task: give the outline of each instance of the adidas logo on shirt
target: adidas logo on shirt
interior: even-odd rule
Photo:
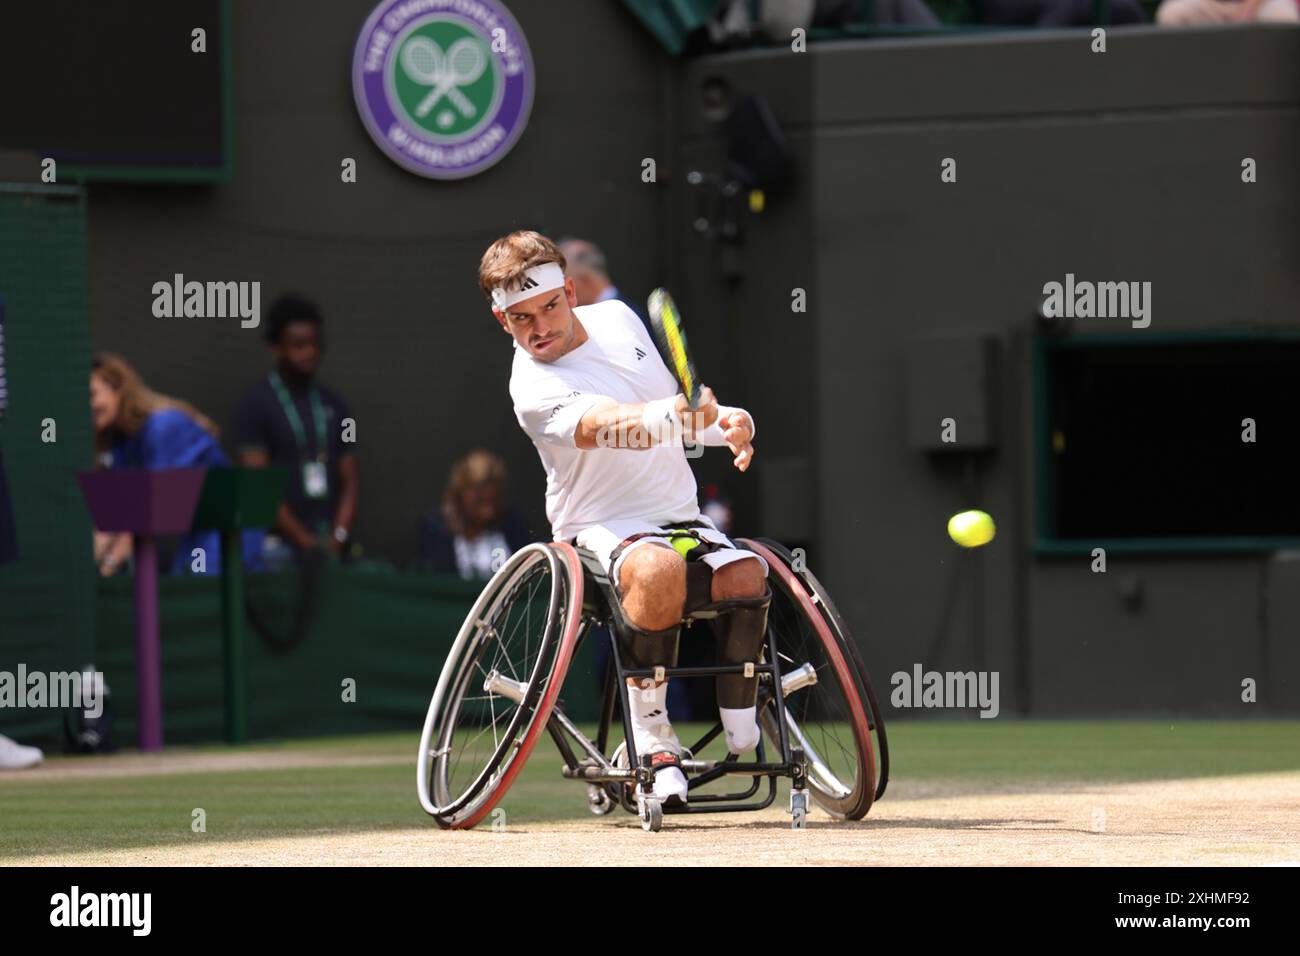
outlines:
[[[638,361],[639,360],[643,359],[647,353],[643,350],[636,346],[635,350]]]

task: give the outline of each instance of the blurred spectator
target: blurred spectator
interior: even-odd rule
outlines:
[[[20,745],[4,735],[0,735],[0,770],[22,769],[35,766],[41,763],[43,759],[43,753],[39,748]]]
[[[90,379],[91,414],[98,464],[104,467],[153,469],[225,467],[231,464],[217,443],[218,428],[213,421],[186,402],[159,394],[148,388],[134,369],[121,357],[103,352],[92,359]],[[217,574],[220,569],[220,540],[217,532],[200,532],[182,536],[172,564],[172,573],[182,574],[191,568],[193,548],[202,548],[205,554],[205,574]],[[95,559],[102,575],[108,576],[121,569],[132,553],[131,534],[96,532],[95,537]],[[246,559],[253,560],[260,535],[246,535]]]
[[[1095,0],[972,0],[972,8],[976,22],[984,25],[1059,27],[1094,25],[1097,13]],[[1105,25],[1121,25],[1147,22],[1146,18],[1137,0],[1106,0],[1103,6],[1103,21]]]
[[[0,449],[0,565],[17,559],[17,539],[10,496],[2,451]]]
[[[17,557],[17,545],[9,493],[2,455],[0,455],[0,565],[13,560]],[[44,754],[38,748],[22,746],[4,735],[0,735],[0,770],[20,769],[40,764]],[[0,308],[0,421],[4,418],[8,400],[4,351],[4,312]]]
[[[716,484],[707,484],[703,490],[703,503],[701,509],[702,514],[714,523],[716,528],[726,534],[730,534],[732,523],[732,509],[730,504],[721,494]]]
[[[17,558],[17,541],[10,497],[2,452],[0,448],[0,565]],[[4,419],[8,405],[8,396],[4,344],[4,315],[3,300],[0,300],[0,422]]]
[[[296,295],[285,295],[271,305],[264,326],[275,366],[268,376],[247,390],[236,412],[235,437],[239,463],[247,467],[280,466],[288,472],[287,494],[279,509],[275,530],[277,537],[268,542],[267,563],[274,567],[322,548],[334,554],[344,553],[351,538],[360,487],[353,435],[345,442],[343,422],[351,418],[349,407],[337,392],[319,383],[316,377],[323,357],[323,316],[315,303]]]
[[[1267,22],[1300,22],[1300,4],[1295,0],[1163,0],[1156,12],[1156,23],[1166,26],[1186,26],[1256,21]]]
[[[620,292],[609,277],[605,256],[601,249],[589,241],[570,237],[561,240],[558,245],[566,260],[566,275],[573,279],[579,307],[620,297]]]
[[[573,278],[578,306],[583,306],[612,299],[620,299],[641,318],[643,324],[649,329],[649,323],[640,304],[630,299],[624,298],[609,276],[605,255],[601,249],[587,240],[570,237],[559,241],[558,245],[566,261],[566,276]]]
[[[816,27],[835,27],[864,22],[885,25],[941,28],[943,24],[922,0],[814,0],[811,26]],[[805,0],[765,0],[763,7],[764,19],[782,16],[782,11],[807,5]],[[782,35],[787,42],[790,34],[787,28]]]
[[[770,43],[790,43],[793,29],[835,29],[857,24],[867,24],[939,29],[943,25],[923,0],[758,0],[722,0],[707,27],[709,38],[715,46],[744,44],[756,30]]]
[[[498,456],[481,448],[468,453],[453,464],[438,513],[426,516],[421,523],[421,559],[423,567],[439,573],[454,573],[467,580],[489,578],[511,554],[529,542],[530,537],[522,517],[507,501],[507,475],[505,462]]]

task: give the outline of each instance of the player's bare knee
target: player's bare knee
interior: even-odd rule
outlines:
[[[665,546],[648,545],[632,551],[622,563],[619,576],[624,611],[633,624],[646,630],[662,630],[670,628],[680,621],[686,596],[685,561],[673,550]]]
[[[766,577],[763,565],[757,558],[740,560],[732,562],[714,571],[712,579],[712,596],[715,601],[761,596],[766,590]]]

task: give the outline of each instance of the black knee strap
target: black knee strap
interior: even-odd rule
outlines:
[[[720,664],[757,663],[762,650],[771,595],[770,587],[761,606],[735,608],[713,620],[712,624],[717,641],[717,655]],[[728,709],[738,709],[754,706],[756,698],[757,677],[747,678],[740,674],[719,675],[716,682],[718,705]]]
[[[680,625],[658,631],[645,630],[625,621],[617,631],[621,658],[625,669],[640,669],[660,666],[675,667],[677,663],[680,632]]]

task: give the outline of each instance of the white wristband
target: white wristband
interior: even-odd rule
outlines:
[[[683,427],[676,411],[676,396],[645,402],[641,421],[642,425],[649,435],[651,443],[655,445],[674,444],[680,443]]]

